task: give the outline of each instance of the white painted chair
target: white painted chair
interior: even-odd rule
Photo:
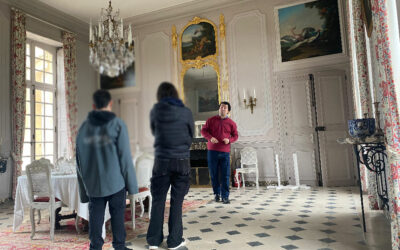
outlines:
[[[141,208],[141,212],[140,217],[143,217],[144,213],[144,208],[143,201],[149,196],[149,217],[150,219],[151,210],[152,198],[150,190],[150,179],[152,175],[152,171],[154,163],[154,156],[149,153],[142,153],[136,160],[135,168],[136,170],[137,182],[138,180],[139,193],[129,196],[131,209],[132,223],[133,229],[135,229],[135,203],[139,201]]]
[[[34,212],[36,209],[39,210],[48,209],[50,216],[50,237],[53,242],[54,238],[55,216],[56,209],[62,207],[62,202],[56,198],[54,196],[51,184],[51,173],[52,165],[49,160],[42,158],[39,160],[34,161],[26,167],[26,172],[28,183],[28,187],[30,214],[30,219],[32,228],[31,231],[31,240],[35,234],[35,225]],[[39,215],[39,224],[40,222],[40,213]]]
[[[55,164],[55,165],[53,173],[54,172],[61,174],[76,174],[76,160],[72,158],[71,159],[67,159],[67,158],[62,157],[58,159],[57,160]]]
[[[245,187],[245,181],[244,174],[255,173],[256,177],[256,183],[257,191],[259,188],[259,182],[258,184],[259,177],[258,168],[257,151],[252,147],[245,147],[240,151],[241,159],[241,167],[236,169],[236,172],[235,177],[238,184],[239,182],[239,174],[242,174],[242,180],[244,189]],[[239,184],[237,189],[241,188]]]

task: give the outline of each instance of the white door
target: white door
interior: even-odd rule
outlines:
[[[316,104],[316,109],[317,123],[318,127],[323,128],[318,134],[320,154],[323,186],[345,186],[354,185],[353,160],[353,154],[351,145],[342,145],[337,143],[337,138],[344,138],[348,136],[347,122],[349,119],[349,107],[348,102],[346,76],[344,71],[331,71],[317,72],[314,76]]]
[[[113,108],[113,112],[124,121],[127,127],[129,136],[130,146],[132,154],[136,153],[134,152],[138,143],[139,136],[138,131],[138,102],[136,98],[116,97],[114,103]]]
[[[343,186],[354,185],[353,160],[352,148],[337,143],[337,138],[347,137],[347,122],[349,114],[346,77],[344,71],[331,70],[309,74],[302,73],[294,74],[282,74],[278,78],[283,90],[284,103],[282,112],[283,116],[282,123],[284,134],[286,176],[291,184],[295,184],[292,153],[297,153],[300,180],[300,184],[331,186]]]
[[[313,186],[317,185],[318,155],[316,149],[316,145],[315,118],[313,113],[312,92],[311,86],[309,80],[309,76],[306,74],[290,75],[286,74],[279,77],[279,81],[283,90],[284,101],[283,110],[283,117],[284,135],[285,155],[286,177],[291,184],[295,184],[292,153],[297,153],[300,180],[301,184],[305,184]]]

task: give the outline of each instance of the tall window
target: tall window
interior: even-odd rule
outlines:
[[[56,48],[35,41],[27,40],[26,49],[26,80],[27,84],[26,93],[26,105],[25,134],[24,138],[22,171],[25,171],[26,166],[33,161],[43,157],[53,162],[56,158],[57,147],[56,138],[56,134],[57,130],[56,125],[56,106]]]

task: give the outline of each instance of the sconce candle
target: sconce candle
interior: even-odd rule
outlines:
[[[244,97],[243,95],[244,99],[243,100],[245,108],[249,108],[250,106],[251,112],[253,115],[253,110],[256,105],[256,101],[255,90],[254,88],[254,97],[250,96],[249,97],[249,104],[247,104],[247,102],[245,92],[245,88],[244,91]]]

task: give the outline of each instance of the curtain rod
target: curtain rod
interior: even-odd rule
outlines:
[[[62,30],[65,31],[72,33],[76,35],[77,35],[76,32],[73,32],[65,28],[61,27],[57,25],[44,20],[37,17],[28,13],[27,13],[24,11],[15,7],[11,7],[12,10],[17,10],[22,12],[27,16],[32,18],[49,25]]]

